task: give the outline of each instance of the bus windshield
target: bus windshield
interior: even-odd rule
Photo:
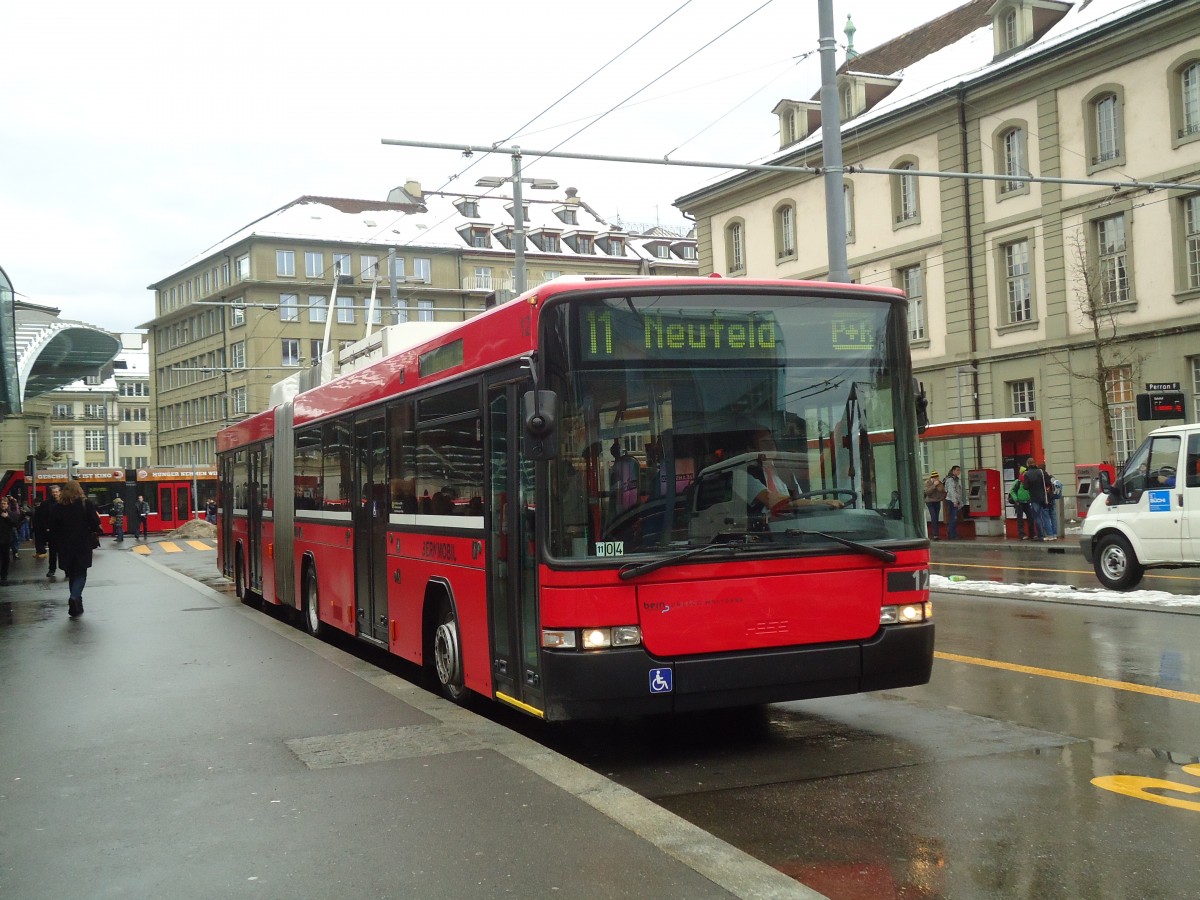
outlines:
[[[888,300],[814,294],[809,291],[591,297],[550,308],[543,315],[543,359],[548,385],[559,395],[558,456],[551,462],[548,494],[549,552],[561,559],[580,560],[684,550],[729,540],[821,552],[843,547],[833,537],[871,544],[924,537],[912,452],[916,439],[904,304]]]

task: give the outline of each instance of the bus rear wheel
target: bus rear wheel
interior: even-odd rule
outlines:
[[[319,616],[319,590],[314,568],[310,566],[306,568],[302,604],[302,614],[304,627],[307,633],[316,638],[322,638],[324,634],[324,625]]]
[[[463,703],[467,694],[464,678],[459,626],[453,605],[444,597],[440,602],[433,635],[431,653],[434,673],[439,691],[445,698],[455,703]]]

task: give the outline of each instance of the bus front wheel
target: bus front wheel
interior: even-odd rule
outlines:
[[[445,697],[455,703],[463,703],[467,693],[464,678],[459,626],[453,606],[448,599],[443,598],[440,602],[432,642],[432,654],[433,670],[440,693]]]

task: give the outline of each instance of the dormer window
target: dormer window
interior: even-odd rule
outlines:
[[[557,207],[554,211],[555,214],[564,224],[573,225],[578,225],[577,207],[573,205],[569,206],[563,206]]]
[[[561,252],[560,231],[539,228],[530,233],[530,238],[536,247],[544,252]]]
[[[987,10],[993,21],[994,52],[997,57],[1003,57],[1031,44],[1048,32],[1071,8],[1071,3],[1060,0],[999,0]]]
[[[501,226],[492,231],[493,238],[502,246],[506,249],[513,249],[512,244],[512,240],[513,230],[511,226]]]
[[[523,222],[529,222],[530,208],[529,203],[523,201],[522,206]],[[515,209],[515,204],[510,202],[505,208],[509,214],[516,222]]]
[[[839,110],[843,121],[847,121],[870,110],[892,93],[901,84],[901,79],[897,78],[853,72],[838,75],[838,84]]]
[[[675,250],[678,256],[685,260],[695,260],[698,258],[696,245],[692,243],[684,243],[676,246]]]
[[[601,239],[601,247],[609,256],[622,257],[625,255],[625,239],[623,235],[609,234]]]
[[[479,209],[478,198],[470,197],[460,197],[454,201],[454,204],[462,216],[469,218],[478,218],[479,214]]]
[[[564,235],[563,239],[574,252],[581,254],[594,254],[595,235],[576,232],[571,232]]]
[[[482,224],[472,224],[458,228],[457,230],[468,246],[476,248],[489,248],[491,245],[491,226]]]
[[[647,249],[652,253],[654,257],[661,259],[666,259],[670,258],[670,248],[668,244],[663,241],[658,243],[650,244]]]
[[[820,103],[786,99],[780,101],[772,111],[779,119],[780,150],[804,139],[820,127]]]

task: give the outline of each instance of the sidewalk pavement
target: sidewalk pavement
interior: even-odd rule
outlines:
[[[45,578],[45,561],[24,548],[0,594],[0,894],[15,900],[72,897],[156,898],[533,897],[819,897],[816,893],[630,791],[502,727],[144,557],[111,551],[106,542],[89,574],[82,618],[68,620],[66,584]]]

